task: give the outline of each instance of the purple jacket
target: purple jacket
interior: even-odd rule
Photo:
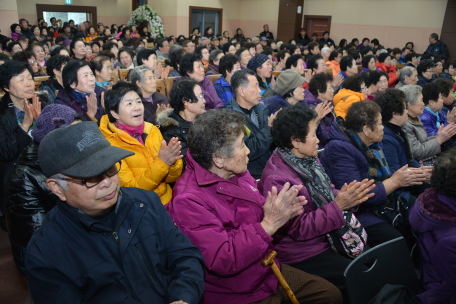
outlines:
[[[331,248],[325,234],[341,227],[345,224],[341,211],[334,201],[320,208],[316,208],[306,188],[304,186],[298,195],[305,196],[308,202],[304,207],[304,213],[298,217],[291,220],[273,236],[276,250],[278,254],[277,256],[282,263],[289,264],[297,263],[312,257]],[[274,185],[279,192],[287,181],[292,185],[301,185],[302,182],[296,172],[283,162],[275,150],[274,151],[263,172],[258,188],[266,198],[268,192]],[[333,190],[336,196],[339,191],[333,187]]]
[[[326,146],[320,158],[322,164],[335,187],[339,190],[345,183],[350,184],[353,180],[361,181],[367,178],[367,173],[369,168],[365,156],[356,148],[334,122],[331,128]],[[359,209],[355,214],[358,219],[365,228],[384,221],[374,213],[370,208],[376,206],[385,204],[387,200],[387,195],[383,183],[380,183],[370,192],[375,194],[372,198],[359,205]]]
[[[62,104],[70,107],[83,116],[86,121],[92,121],[90,117],[87,114],[87,103],[86,99],[82,99],[76,98],[73,92],[67,93],[65,89],[61,89],[58,94],[54,102],[54,103],[58,104]],[[105,89],[99,86],[95,86],[94,92],[96,93],[97,101],[97,105],[98,109],[95,118],[98,120],[97,123],[99,126],[102,115],[105,115],[104,110],[101,104],[101,93],[105,91]]]
[[[324,148],[328,141],[328,138],[331,127],[335,119],[335,115],[334,109],[333,111],[325,116],[320,122],[321,133],[317,135],[320,141],[319,145],[319,149],[320,149]],[[307,89],[305,89],[305,100],[310,108],[315,109],[318,104],[323,102],[316,97]],[[334,108],[334,105],[332,101],[331,102],[331,103]]]
[[[417,235],[423,258],[423,280],[421,289],[418,296],[423,304],[440,303],[456,303],[456,202],[445,196],[438,194],[434,188],[431,188],[426,190],[420,195],[411,209],[409,215],[410,224]]]
[[[372,71],[370,69],[363,67],[360,73],[358,74],[362,75],[361,74],[367,71]],[[378,67],[376,67],[376,71],[379,71]]]
[[[266,233],[260,223],[263,218],[263,207],[265,199],[257,189],[257,184],[248,171],[227,180],[205,169],[193,159],[189,150],[186,157],[187,165],[185,171],[176,183],[173,189],[173,197],[166,207],[176,225],[202,252],[206,266],[204,295],[200,303],[250,303],[262,300],[271,295],[276,294],[278,281],[269,267],[263,268],[260,263],[273,249],[273,238]]]
[[[206,105],[205,103],[205,108],[206,110],[219,108],[219,107],[223,107],[224,105],[223,101],[219,98],[215,89],[210,80],[210,76],[206,76],[203,81],[199,83],[200,86],[205,97]],[[186,76],[178,77],[174,78],[173,82],[179,81],[180,79],[189,77],[187,74]]]
[[[423,112],[420,116],[421,121],[426,130],[427,133],[429,137],[432,136],[436,136],[438,131],[437,122],[437,116],[429,111],[425,108]],[[441,125],[442,123],[445,126],[449,125],[446,121],[446,116],[443,111],[439,111],[438,113]]]
[[[220,74],[219,70],[219,66],[214,64],[209,64],[205,75],[207,76]]]

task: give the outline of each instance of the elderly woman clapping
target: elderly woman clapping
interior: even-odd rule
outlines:
[[[394,199],[396,191],[408,186],[419,185],[428,177],[420,168],[410,168],[406,165],[398,169],[393,175],[380,144],[383,138],[383,130],[381,110],[380,106],[371,101],[361,101],[352,104],[347,113],[345,120],[340,117],[336,118],[329,135],[329,141],[324,150],[321,157],[322,164],[336,188],[341,188],[344,184],[348,184],[355,180],[374,179],[376,186],[372,191],[375,195],[362,204],[355,214],[367,232],[369,245],[372,247],[401,236],[400,232],[393,227],[391,222],[379,216],[383,205],[387,204],[388,200]]]
[[[169,183],[175,182],[182,173],[181,146],[177,138],[172,138],[167,145],[159,129],[150,123],[144,121],[144,108],[141,91],[136,85],[120,81],[105,93],[105,110],[107,114],[102,117],[100,124],[100,129],[103,134],[112,145],[134,152],[135,155],[123,159],[119,174],[121,187],[134,187],[156,192],[160,197],[163,204],[167,204],[171,198],[172,192]]]
[[[374,181],[365,179],[361,182],[353,182],[348,186],[343,186],[341,191],[336,189],[318,160],[317,155],[319,140],[316,135],[317,126],[317,113],[313,110],[300,104],[282,108],[274,121],[271,132],[274,142],[277,147],[267,163],[258,186],[263,195],[267,195],[268,190],[275,186],[279,191],[285,183],[296,184],[305,184],[299,194],[305,196],[308,202],[304,209],[303,214],[293,219],[273,236],[277,244],[275,248],[278,253],[279,260],[296,268],[324,278],[341,289],[345,288],[343,273],[352,260],[347,258],[332,251],[326,235],[330,232],[344,226],[345,222],[343,211],[348,210],[374,196],[370,191],[375,188]]]
[[[229,110],[219,109],[214,111],[209,111],[197,117],[188,137],[187,167],[184,173],[173,188],[173,199],[166,207],[176,224],[202,252],[206,264],[205,285],[205,293],[201,303],[251,303],[259,301],[270,301],[274,303],[284,303],[286,298],[281,287],[277,288],[278,282],[271,270],[260,265],[261,261],[274,249],[272,237],[276,231],[291,219],[302,214],[306,199],[297,195],[303,186],[291,186],[288,182],[279,193],[275,187],[266,190],[267,198],[264,198],[258,190],[255,181],[247,170],[249,150],[244,143],[244,131],[246,120],[242,114]],[[320,278],[281,264],[281,270],[286,280],[290,281],[290,276],[295,276],[296,286],[291,287],[299,301],[310,303],[318,293],[322,303],[340,303],[342,299],[339,291],[331,284]],[[307,287],[301,289],[304,283]]]
[[[436,136],[428,136],[426,130],[421,122],[420,115],[423,114],[424,108],[423,96],[421,87],[417,85],[405,85],[399,89],[405,93],[405,99],[408,111],[408,119],[403,129],[410,145],[411,153],[416,160],[423,160],[423,164],[433,164],[436,158],[435,156],[441,153],[441,146],[456,134],[456,124],[450,124],[446,126],[442,124],[437,132]]]
[[[167,108],[169,104],[168,99],[166,96],[158,92],[157,91],[157,85],[154,73],[149,67],[145,66],[138,66],[131,70],[128,75],[128,80],[132,83],[137,85],[141,89],[144,108],[144,120],[149,123],[156,124],[156,116],[161,112]]]

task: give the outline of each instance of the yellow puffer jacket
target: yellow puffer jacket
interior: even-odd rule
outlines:
[[[345,119],[345,117],[347,113],[349,108],[353,103],[365,100],[364,94],[350,90],[346,89],[341,89],[334,97],[333,102],[334,106],[334,110],[336,114],[336,116],[340,116]]]
[[[156,192],[159,195],[163,205],[167,204],[170,200],[172,196],[172,190],[168,183],[176,182],[179,177],[182,173],[183,164],[181,159],[177,160],[174,165],[169,166],[162,161],[158,156],[158,152],[160,149],[163,137],[159,129],[155,125],[145,122],[144,133],[148,134],[144,146],[136,139],[131,136],[124,131],[117,128],[114,124],[109,122],[109,116],[105,115],[101,118],[100,125],[100,130],[108,141],[114,146],[134,152],[135,155],[123,159],[121,169],[119,173],[120,181],[122,187],[134,187]]]

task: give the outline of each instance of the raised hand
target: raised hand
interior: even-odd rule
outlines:
[[[344,185],[334,200],[340,209],[342,211],[350,209],[366,201],[375,195],[374,193],[368,193],[375,188],[374,180],[365,179],[361,182],[354,181],[348,185],[344,183]]]
[[[95,116],[98,110],[96,94],[93,91],[88,98],[86,95],[87,107],[87,113],[90,117],[95,118]]]
[[[182,158],[181,151],[182,146],[180,140],[179,142],[177,137],[172,137],[167,146],[165,140],[162,141],[161,146],[159,152],[159,157],[163,162],[169,166],[170,166],[174,165],[177,160]]]
[[[273,122],[274,120],[277,116],[277,115],[281,110],[280,108],[276,113],[272,114],[271,115],[269,118],[268,122],[268,126],[271,127],[272,127]]]
[[[29,128],[32,126],[33,122],[33,113],[32,111],[33,105],[29,104],[26,98],[25,100],[23,109],[24,113],[24,117],[23,121],[20,126],[25,132],[28,132]]]
[[[101,105],[103,109],[104,110],[105,110],[105,106],[104,95],[105,92],[102,92],[101,95]],[[112,87],[112,83],[111,81],[111,85]]]
[[[261,224],[264,230],[271,236],[290,219],[303,213],[303,206],[308,203],[304,196],[298,196],[299,191],[302,189],[303,185],[290,187],[290,183],[288,181],[278,195],[276,187],[273,186],[267,197],[263,208],[264,212],[264,216]]]
[[[159,104],[157,107],[156,111],[156,115],[160,114],[163,111],[169,108],[170,108],[170,107],[169,103],[168,105],[164,104]]]
[[[32,97],[32,105],[29,104],[30,107],[31,105],[32,114],[34,119],[36,120],[41,113],[42,108],[41,107],[41,103],[39,100],[38,96],[35,93]],[[28,105],[28,101],[24,101],[27,103]]]
[[[305,75],[306,82],[309,83],[313,75],[315,75],[315,71],[314,73],[311,69],[307,69],[309,70],[305,71],[304,75]]]
[[[452,111],[447,113],[447,117],[446,119],[448,123],[456,123],[456,106]]]
[[[278,62],[274,69],[276,71],[282,71],[283,67],[284,67],[282,63],[283,62]]]
[[[273,90],[275,86],[275,81],[276,83],[275,78],[273,74],[272,77],[270,85]]]
[[[328,114],[332,112],[333,108],[330,102],[328,101],[324,101],[326,102],[320,103],[318,104],[315,109],[318,115],[317,120],[317,122],[319,122]]]
[[[343,75],[338,75],[335,77],[334,78],[332,83],[333,87],[337,88],[341,85],[344,80],[342,76]]]
[[[163,70],[163,68],[160,76],[162,77],[159,79],[163,79],[167,78],[170,72],[170,68],[172,67],[168,66]]]
[[[396,184],[400,186],[398,188],[405,187],[416,185],[421,185],[423,181],[427,180],[427,174],[420,168],[409,168],[407,164],[405,166],[396,171],[391,178],[395,180]]]
[[[443,126],[445,125],[441,124],[437,133],[436,138],[440,145],[441,145],[455,135],[456,135],[456,124],[451,123],[445,127]]]

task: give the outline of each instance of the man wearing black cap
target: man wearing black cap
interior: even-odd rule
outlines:
[[[74,37],[74,36],[71,29],[72,29],[69,23],[64,23],[63,27],[64,33],[61,35],[59,35],[65,39],[73,39]]]
[[[135,188],[121,188],[118,173],[123,158],[131,156],[132,152],[111,146],[101,133],[95,122],[83,122],[75,125],[63,126],[45,136],[39,147],[38,160],[44,175],[48,177],[46,184],[58,198],[56,207],[49,212],[44,223],[34,234],[28,245],[25,262],[27,277],[34,303],[198,303],[203,291],[204,263],[201,252],[176,228],[156,193]]]

